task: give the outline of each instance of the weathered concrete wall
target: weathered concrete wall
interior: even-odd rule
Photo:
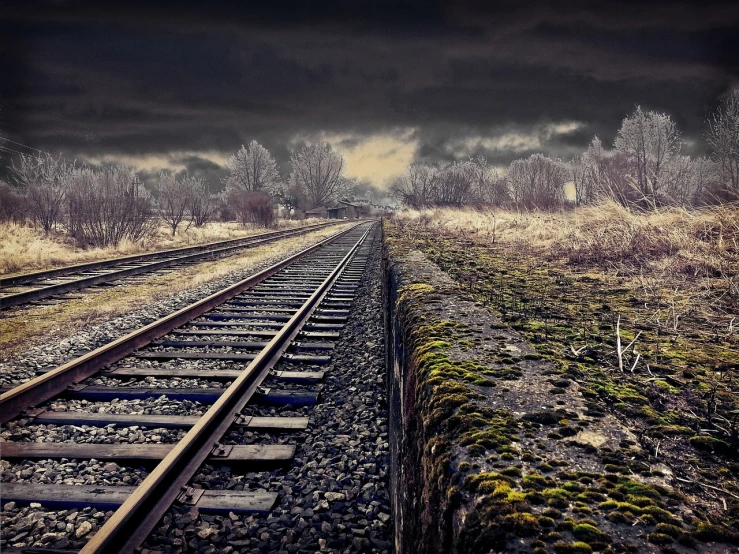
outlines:
[[[410,341],[405,332],[406,313],[398,313],[397,308],[403,309],[398,302],[399,290],[402,286],[402,277],[396,264],[385,258],[385,287],[387,350],[386,367],[388,371],[388,391],[390,426],[390,450],[391,502],[395,533],[395,549],[397,554],[414,552],[419,537],[422,501],[421,497],[422,483],[421,468],[419,463],[417,419],[415,397],[416,376],[406,344]]]
[[[634,435],[610,415],[590,412],[576,383],[563,377],[551,361],[543,360],[519,335],[466,295],[450,278],[418,252],[406,248],[391,236],[386,242],[385,280],[388,386],[391,423],[391,491],[395,528],[395,545],[397,554],[520,552],[586,553],[610,548],[616,551],[659,552],[665,543],[684,538],[669,548],[686,553],[692,543],[687,527],[688,513],[679,496],[668,485],[671,475],[668,468],[646,458]]]

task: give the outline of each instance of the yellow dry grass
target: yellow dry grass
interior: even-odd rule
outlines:
[[[722,326],[728,325],[729,334],[739,332],[739,203],[697,210],[667,209],[647,213],[631,211],[613,202],[559,213],[541,212],[517,212],[501,210],[450,209],[409,210],[395,215],[396,225],[410,237],[419,229],[450,233],[464,241],[489,245],[519,259],[530,271],[532,263],[540,267],[563,265],[581,272],[590,272],[621,279],[623,284],[635,290],[641,290],[652,300],[665,307],[663,311],[677,322],[680,314],[699,309]]]
[[[656,269],[672,265],[674,270],[690,275],[715,274],[735,275],[739,270],[736,266],[739,254],[739,205],[728,205],[700,210],[669,209],[645,213],[632,211],[611,202],[560,213],[462,209],[447,208],[401,212],[396,218],[406,232],[412,233],[415,226],[438,228],[454,233],[465,239],[540,251],[550,257],[564,258],[573,263],[591,263],[624,271]]]
[[[49,269],[55,267],[95,261],[116,257],[196,245],[238,238],[269,231],[262,228],[246,228],[235,222],[211,222],[200,228],[192,227],[186,230],[184,225],[180,226],[178,234],[173,237],[167,227],[161,226],[153,236],[141,241],[123,241],[117,247],[84,249],[77,247],[70,237],[62,233],[53,233],[47,236],[41,231],[28,226],[9,223],[0,223],[0,274],[12,275],[17,273]],[[320,223],[320,219],[311,219],[302,221],[279,220],[278,228],[283,229]]]
[[[353,224],[346,223],[240,252],[236,255],[223,259],[194,265],[163,275],[150,277],[137,284],[119,288],[91,289],[78,298],[52,306],[40,306],[17,311],[0,320],[0,358],[7,359],[33,346],[63,339],[85,328],[143,307],[155,301],[164,299],[235,272],[251,268],[276,256],[284,255],[291,251],[304,248]]]

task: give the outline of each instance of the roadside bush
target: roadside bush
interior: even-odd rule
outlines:
[[[135,241],[148,237],[156,230],[157,223],[153,215],[152,200],[133,170],[125,166],[114,166],[97,171],[86,167],[75,172],[67,196],[67,206],[68,232],[83,246],[116,246],[124,239]]]
[[[0,222],[4,222],[23,223],[29,215],[28,203],[26,198],[19,189],[11,186],[7,183],[0,181]]]
[[[223,191],[215,197],[215,204],[216,220],[223,222],[230,222],[239,220],[239,217],[232,203],[232,194],[227,191]]]
[[[26,155],[20,157],[18,165],[13,164],[14,177],[19,186],[23,189],[28,205],[29,212],[35,224],[41,227],[47,234],[56,228],[63,216],[64,203],[76,168],[75,162],[66,160],[60,156],[56,158],[48,153],[40,153],[34,156]]]
[[[272,227],[275,223],[274,205],[270,197],[266,193],[255,192],[233,191],[230,195],[231,202],[233,207],[236,212],[240,222],[244,225],[252,225],[258,227]]]

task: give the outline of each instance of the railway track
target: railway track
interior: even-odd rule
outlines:
[[[320,402],[325,367],[349,315],[377,230],[373,223],[361,223],[255,275],[66,364],[40,374],[36,379],[0,394],[0,422],[21,418],[18,436],[0,444],[3,461],[45,472],[43,468],[69,460],[91,460],[90,484],[2,483],[2,503],[43,504],[44,508],[114,510],[80,552],[135,552],[171,507],[195,513],[268,514],[278,500],[276,492],[217,489],[193,486],[192,477],[204,467],[226,467],[228,471],[253,472],[263,468],[290,467],[296,447],[283,437],[309,428],[306,410]],[[41,426],[53,438],[59,429],[85,425],[96,427],[91,440],[72,442],[24,442],[24,426]],[[123,483],[138,483],[129,487],[105,478],[105,468],[117,467],[122,464]],[[294,414],[259,416],[259,409],[266,407],[276,414]],[[61,540],[53,547],[70,547],[69,539]],[[127,429],[125,437],[114,432],[116,428]],[[146,476],[137,467],[153,467]],[[11,537],[5,549],[19,541]]]
[[[30,273],[0,279],[0,310],[53,298],[64,299],[65,294],[90,287],[110,285],[117,281],[139,275],[177,267],[233,254],[242,249],[256,247],[282,239],[305,234],[336,223],[324,223],[299,228],[258,234],[253,236],[196,246],[129,256]]]

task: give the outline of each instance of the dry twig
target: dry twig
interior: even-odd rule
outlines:
[[[641,334],[641,331],[639,331],[632,341],[624,348],[622,349],[621,345],[620,328],[620,313],[617,320],[616,330],[617,348],[617,353],[619,364],[619,369],[622,373],[624,371],[624,367],[623,356],[635,343]],[[632,368],[631,371],[633,373],[637,363],[640,356],[641,355],[637,355],[637,359]]]

